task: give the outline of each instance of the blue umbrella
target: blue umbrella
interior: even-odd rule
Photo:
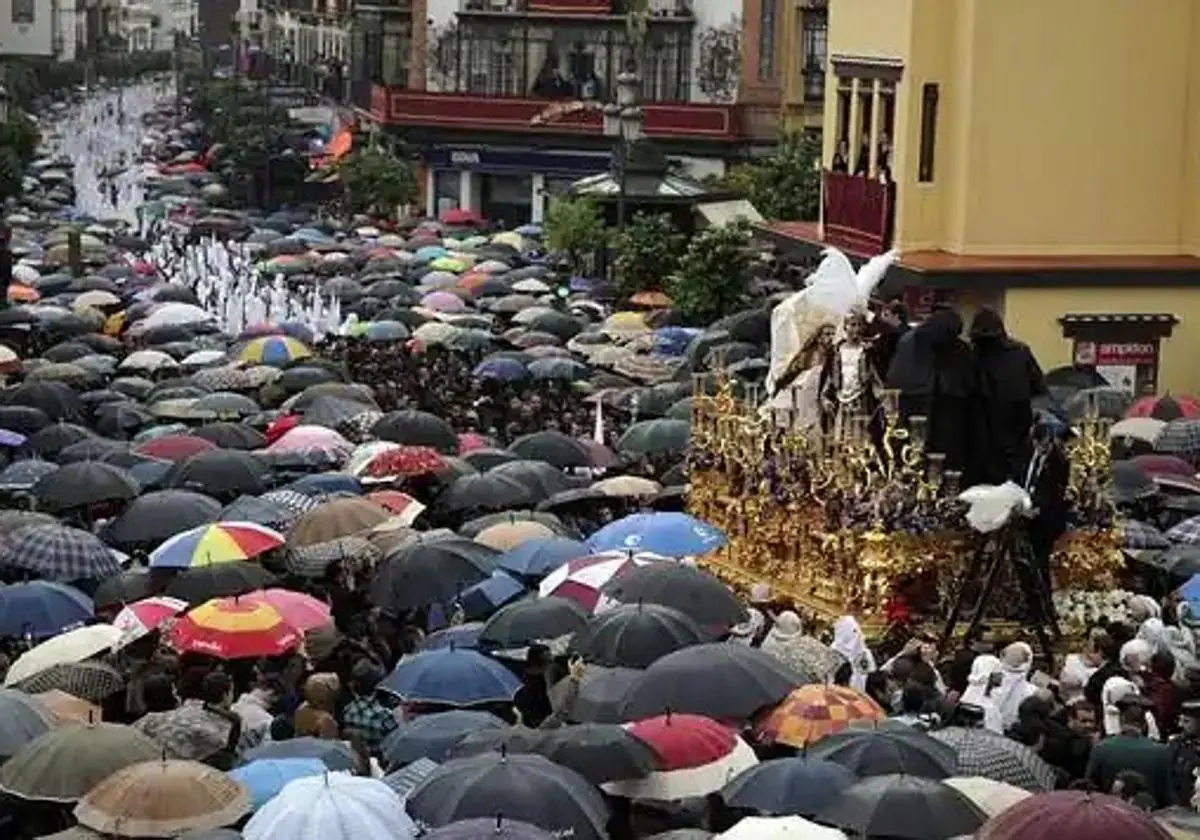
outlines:
[[[592,535],[587,541],[593,552],[618,551],[645,551],[669,557],[701,556],[727,545],[728,539],[720,530],[686,514],[675,512],[635,513],[608,524]]]
[[[401,322],[390,320],[382,320],[367,324],[362,334],[368,341],[382,342],[404,340],[409,338],[410,333],[407,327]]]
[[[0,474],[0,489],[7,490],[30,490],[39,479],[58,470],[59,465],[46,461],[29,459],[16,461],[5,468]]]
[[[426,636],[422,643],[421,650],[436,650],[450,648],[472,649],[477,647],[478,639],[484,623],[476,621],[449,627],[433,632]]]
[[[447,256],[449,252],[445,248],[438,246],[425,246],[417,250],[414,255],[416,263],[427,263],[442,257]]]
[[[360,760],[348,742],[310,737],[300,737],[283,740],[265,742],[245,752],[239,764],[244,765],[263,760],[298,759],[317,759],[331,771],[358,771]]]
[[[92,600],[75,588],[59,583],[38,580],[0,587],[0,636],[19,638],[29,636],[35,639],[45,639],[91,620],[94,616],[94,608]]]
[[[520,686],[520,682],[515,675],[500,663],[475,651],[449,648],[441,650],[424,651],[400,662],[378,687],[410,703],[467,706],[489,703],[510,702]]]
[[[688,347],[692,341],[701,331],[697,329],[677,326],[670,326],[655,330],[653,337],[653,353],[670,356],[684,356]]]
[[[289,484],[286,488],[307,495],[330,495],[338,493],[347,493],[353,495],[360,495],[364,492],[362,485],[356,477],[347,474],[335,472],[328,472],[304,476]]]
[[[834,762],[797,756],[771,760],[747,769],[727,783],[721,794],[726,803],[733,807],[756,811],[770,815],[789,815],[812,816],[825,807],[844,790],[854,784],[857,778],[850,770]]]
[[[256,810],[275,797],[288,783],[297,779],[324,774],[329,770],[324,762],[316,758],[280,758],[276,759],[258,759],[229,772],[230,777],[241,784],[249,791],[253,808]]]
[[[174,465],[170,462],[158,459],[153,459],[140,462],[130,467],[128,472],[140,486],[144,490],[159,487]]]
[[[467,620],[476,620],[484,618],[525,593],[525,587],[518,581],[506,572],[497,570],[492,572],[488,578],[463,590],[457,599]]]
[[[501,358],[486,359],[477,365],[472,372],[472,376],[477,379],[494,379],[509,382],[520,381],[529,377],[529,372],[521,362],[515,359],[500,357]]]
[[[565,538],[555,537],[529,540],[495,558],[494,563],[501,569],[523,577],[540,579],[570,560],[588,555],[591,551],[584,543]]]
[[[516,228],[514,232],[524,237],[541,237],[543,232],[542,227],[536,224],[527,224]]]
[[[27,439],[25,435],[6,429],[0,429],[0,447],[13,448],[17,448],[23,445]]]
[[[1182,600],[1193,603],[1200,602],[1200,574],[1194,574],[1189,580],[1178,589],[1177,593]]]
[[[440,762],[447,758],[450,750],[466,735],[477,731],[506,728],[507,724],[502,719],[488,712],[461,710],[453,710],[434,714],[423,715],[401,724],[386,736],[380,747],[380,753],[389,769],[404,766],[424,758]]]

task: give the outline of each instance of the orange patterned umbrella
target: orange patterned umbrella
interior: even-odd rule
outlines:
[[[761,719],[755,729],[756,738],[763,744],[782,744],[802,750],[828,736],[843,730],[855,721],[878,721],[886,718],[886,712],[871,698],[849,687],[830,685],[807,685],[794,690],[776,708]]]

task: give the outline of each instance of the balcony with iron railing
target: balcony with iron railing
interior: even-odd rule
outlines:
[[[459,14],[468,16],[489,15],[547,15],[579,17],[623,17],[630,12],[634,0],[460,0]],[[650,0],[650,10],[653,18],[659,20],[671,20],[690,21],[694,19],[694,0]]]
[[[893,239],[895,203],[895,185],[892,181],[826,170],[823,174],[823,234],[825,243],[862,255],[872,255],[885,252],[890,248]]]

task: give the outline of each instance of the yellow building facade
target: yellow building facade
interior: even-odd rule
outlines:
[[[835,244],[864,256],[891,246],[902,251],[900,282],[921,300],[952,298],[966,310],[985,304],[1002,310],[1013,332],[1030,343],[1045,367],[1097,364],[1101,367],[1138,367],[1137,388],[1195,392],[1200,384],[1200,260],[1200,3],[1195,0],[837,0],[829,4],[824,120],[825,197],[821,225],[787,233],[812,245]]]

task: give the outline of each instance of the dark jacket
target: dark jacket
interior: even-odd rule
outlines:
[[[1110,792],[1114,781],[1119,773],[1127,770],[1140,773],[1147,781],[1158,808],[1167,807],[1172,801],[1171,784],[1171,752],[1167,746],[1140,735],[1121,734],[1104,739],[1093,748],[1088,763],[1085,777],[1103,792]]]

